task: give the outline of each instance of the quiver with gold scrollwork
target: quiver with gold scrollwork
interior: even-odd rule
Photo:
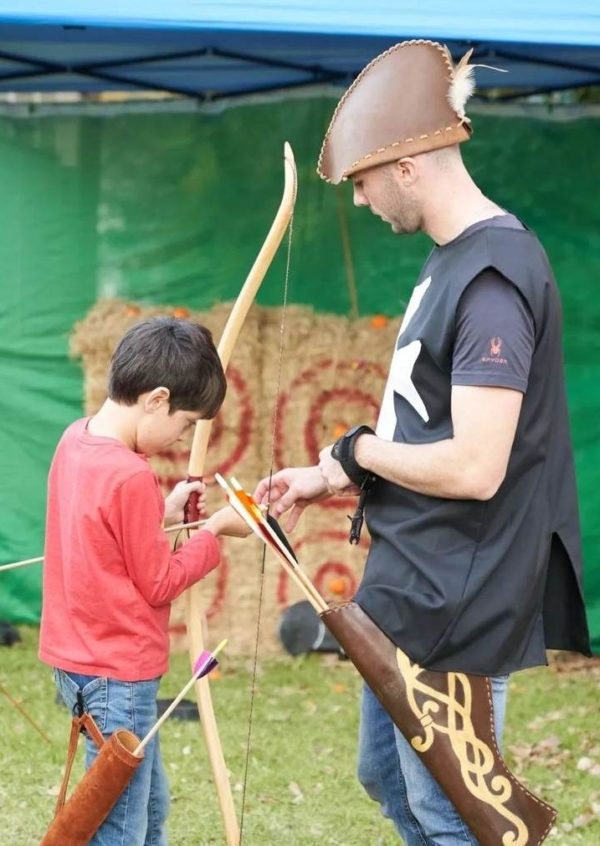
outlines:
[[[482,846],[537,846],[547,837],[557,815],[556,811],[525,788],[508,769],[499,751],[495,736],[490,678],[462,673],[425,670],[410,660],[378,627],[355,602],[322,612],[321,617],[404,736],[408,740]]]

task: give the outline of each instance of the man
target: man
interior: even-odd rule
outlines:
[[[435,245],[421,272],[402,322],[375,433],[360,426],[320,453],[319,467],[286,469],[260,484],[255,496],[272,502],[275,517],[289,511],[287,529],[293,529],[305,505],[332,494],[356,494],[361,485],[372,544],[356,603],[412,661],[430,670],[491,676],[496,734],[501,737],[509,672],[544,663],[546,647],[590,652],[581,588],[580,542],[575,484],[563,376],[560,305],[551,270],[538,240],[515,218],[482,194],[463,165],[458,145],[472,135],[463,107],[472,89],[467,55],[455,68],[445,46],[416,40],[396,45],[369,64],[340,101],[326,135],[319,161],[319,175],[333,183],[352,178],[355,205],[368,207],[398,234],[428,233]],[[478,842],[369,689],[365,688],[362,707],[359,778],[408,844],[447,846]]]

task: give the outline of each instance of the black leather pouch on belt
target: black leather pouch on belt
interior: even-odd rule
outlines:
[[[355,602],[323,612],[321,617],[404,736],[410,743],[470,828],[481,846],[536,846],[546,838],[557,815],[556,811],[525,788],[507,768],[497,746],[494,729],[491,684],[487,677],[425,670],[410,660],[376,625]]]

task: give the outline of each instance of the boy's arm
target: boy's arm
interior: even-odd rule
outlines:
[[[151,606],[161,606],[169,603],[195,582],[203,578],[219,564],[219,546],[214,534],[203,530],[173,553],[162,528],[164,512],[164,501],[157,481],[152,470],[141,471],[124,482],[115,493],[108,517],[109,522],[123,556],[123,560],[128,573],[137,590]]]

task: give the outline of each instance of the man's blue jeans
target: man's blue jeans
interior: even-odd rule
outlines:
[[[468,843],[477,846],[477,841],[403,735],[397,729],[370,689],[365,685],[363,693],[360,730],[358,778],[369,796],[380,804],[383,815],[391,820],[408,846],[463,846]],[[499,746],[501,743],[505,713],[508,676],[492,677],[495,728]]]
[[[160,754],[159,740],[157,735],[145,748],[145,757],[125,791],[107,819],[90,842],[90,846],[166,846],[167,839],[165,823],[169,806],[168,785]],[[55,670],[55,682],[62,699],[72,713],[76,713],[78,687],[82,689],[85,709],[92,715],[102,733],[107,737],[119,728],[130,729],[141,739],[156,721],[159,679],[137,682],[124,682],[100,677],[86,676]],[[86,738],[86,769],[90,766],[98,751],[94,741]]]

